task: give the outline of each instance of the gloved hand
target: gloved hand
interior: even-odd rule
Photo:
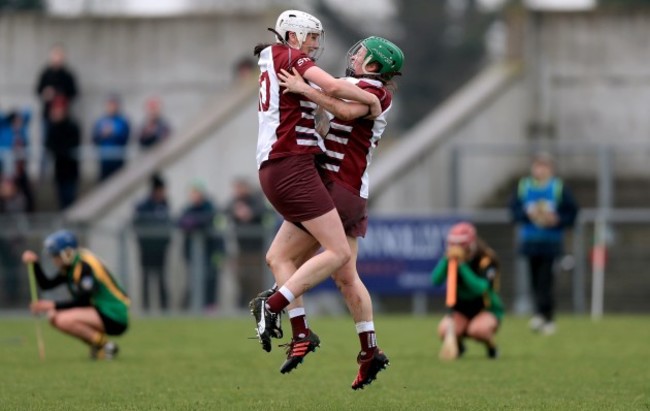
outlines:
[[[55,305],[54,301],[48,300],[39,300],[30,304],[30,309],[32,313],[36,314],[50,311],[55,309]]]
[[[458,245],[451,245],[447,248],[446,255],[448,259],[455,259],[458,261],[464,261],[467,255],[466,251],[462,246]]]
[[[24,264],[28,264],[37,262],[39,258],[38,259],[38,255],[34,252],[30,250],[25,250],[22,256],[22,260]]]

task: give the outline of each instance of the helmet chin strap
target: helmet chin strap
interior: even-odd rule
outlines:
[[[273,28],[267,28],[267,30],[275,34],[278,41],[279,42],[281,43],[289,46],[288,42]]]
[[[365,58],[363,63],[361,67],[362,74],[356,74],[355,68],[351,67],[346,68],[346,73],[345,71],[346,76],[350,77],[363,78],[368,78],[375,79],[380,76],[380,73],[368,72],[366,68],[372,58],[371,54],[369,56]]]
[[[63,250],[60,254],[61,259],[64,264],[69,266],[73,262],[76,251],[76,250],[70,248],[66,248],[68,249]]]
[[[369,64],[372,57],[370,54],[369,56],[365,58],[363,63],[361,67],[363,74],[368,75],[375,75],[379,73],[376,73],[368,72],[366,69],[367,65]]]

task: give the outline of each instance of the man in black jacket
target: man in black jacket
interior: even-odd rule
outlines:
[[[75,76],[68,68],[65,63],[65,52],[62,46],[57,44],[50,51],[48,63],[39,76],[36,88],[36,93],[42,105],[42,114],[46,123],[49,113],[50,106],[56,96],[63,97],[70,105],[78,95],[78,91]]]
[[[54,159],[54,177],[56,185],[59,202],[59,208],[62,210],[71,205],[75,200],[77,195],[79,179],[79,155],[78,151],[81,139],[79,127],[75,120],[71,118],[68,112],[68,106],[63,97],[56,97],[50,107],[49,125],[47,132],[46,147]]]
[[[150,307],[149,300],[149,281],[151,277],[155,277],[158,283],[160,308],[165,311],[168,307],[168,295],[165,278],[165,269],[166,251],[170,241],[172,224],[164,181],[157,175],[153,175],[151,182],[151,190],[148,196],[136,206],[133,223],[140,248],[140,258],[142,270],[142,308],[147,311]]]

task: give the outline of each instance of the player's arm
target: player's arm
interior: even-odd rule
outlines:
[[[431,278],[433,285],[437,286],[441,285],[445,282],[447,275],[447,271],[448,259],[444,256],[438,263],[432,272]]]
[[[91,306],[91,299],[96,287],[96,280],[89,265],[82,262],[82,270],[78,286],[78,291],[73,299],[65,301],[59,301],[55,303],[55,308],[58,310],[63,310],[78,307],[84,307]]]
[[[499,275],[499,265],[490,255],[486,255],[481,258],[479,265],[479,270],[480,278],[488,280],[488,285],[490,289],[495,290],[498,288],[497,280]]]
[[[473,271],[469,264],[464,263],[459,266],[458,271],[463,283],[469,290],[473,297],[480,296],[489,289],[490,285],[489,280],[482,278]]]
[[[564,228],[573,226],[577,217],[579,207],[573,195],[567,187],[563,187],[561,195],[561,198],[558,209],[558,222],[560,227]]]
[[[294,93],[302,95],[322,107],[340,120],[348,121],[367,116],[370,112],[370,106],[356,102],[348,102],[328,95],[308,85],[303,79],[298,72],[294,70],[292,74],[283,69],[278,75],[280,85],[286,88],[282,93]]]
[[[374,95],[361,89],[355,85],[345,80],[335,78],[323,70],[316,66],[311,66],[305,70],[302,76],[307,80],[317,85],[322,89],[324,93],[334,97],[355,101],[363,104],[369,106],[370,110],[370,114],[369,118],[375,118],[381,114],[382,110],[379,99]]]
[[[54,288],[60,285],[65,283],[66,279],[63,273],[57,272],[56,275],[51,278],[46,276],[39,262],[34,262],[34,274],[40,289],[46,290]]]
[[[521,199],[519,194],[519,190],[515,190],[511,197],[508,205],[512,218],[515,223],[527,224],[532,222],[529,217],[526,211],[523,203]]]
[[[64,274],[59,272],[57,275],[52,278],[48,277],[44,272],[38,258],[38,255],[34,252],[30,250],[26,250],[22,255],[22,259],[23,263],[28,264],[33,264],[35,278],[39,287],[44,290],[52,289],[62,284],[66,281]]]

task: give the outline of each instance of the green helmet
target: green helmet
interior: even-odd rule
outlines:
[[[375,36],[371,36],[358,42],[349,49],[347,53],[347,59],[348,65],[346,71],[347,76],[353,76],[362,74],[366,76],[378,76],[386,80],[390,80],[395,75],[401,75],[400,71],[402,67],[404,59],[404,55],[402,51],[398,46],[386,39]],[[367,71],[367,65],[374,62],[379,63],[380,67],[379,71],[373,72]],[[362,73],[357,73],[357,67]],[[359,64],[355,63],[359,60]]]

